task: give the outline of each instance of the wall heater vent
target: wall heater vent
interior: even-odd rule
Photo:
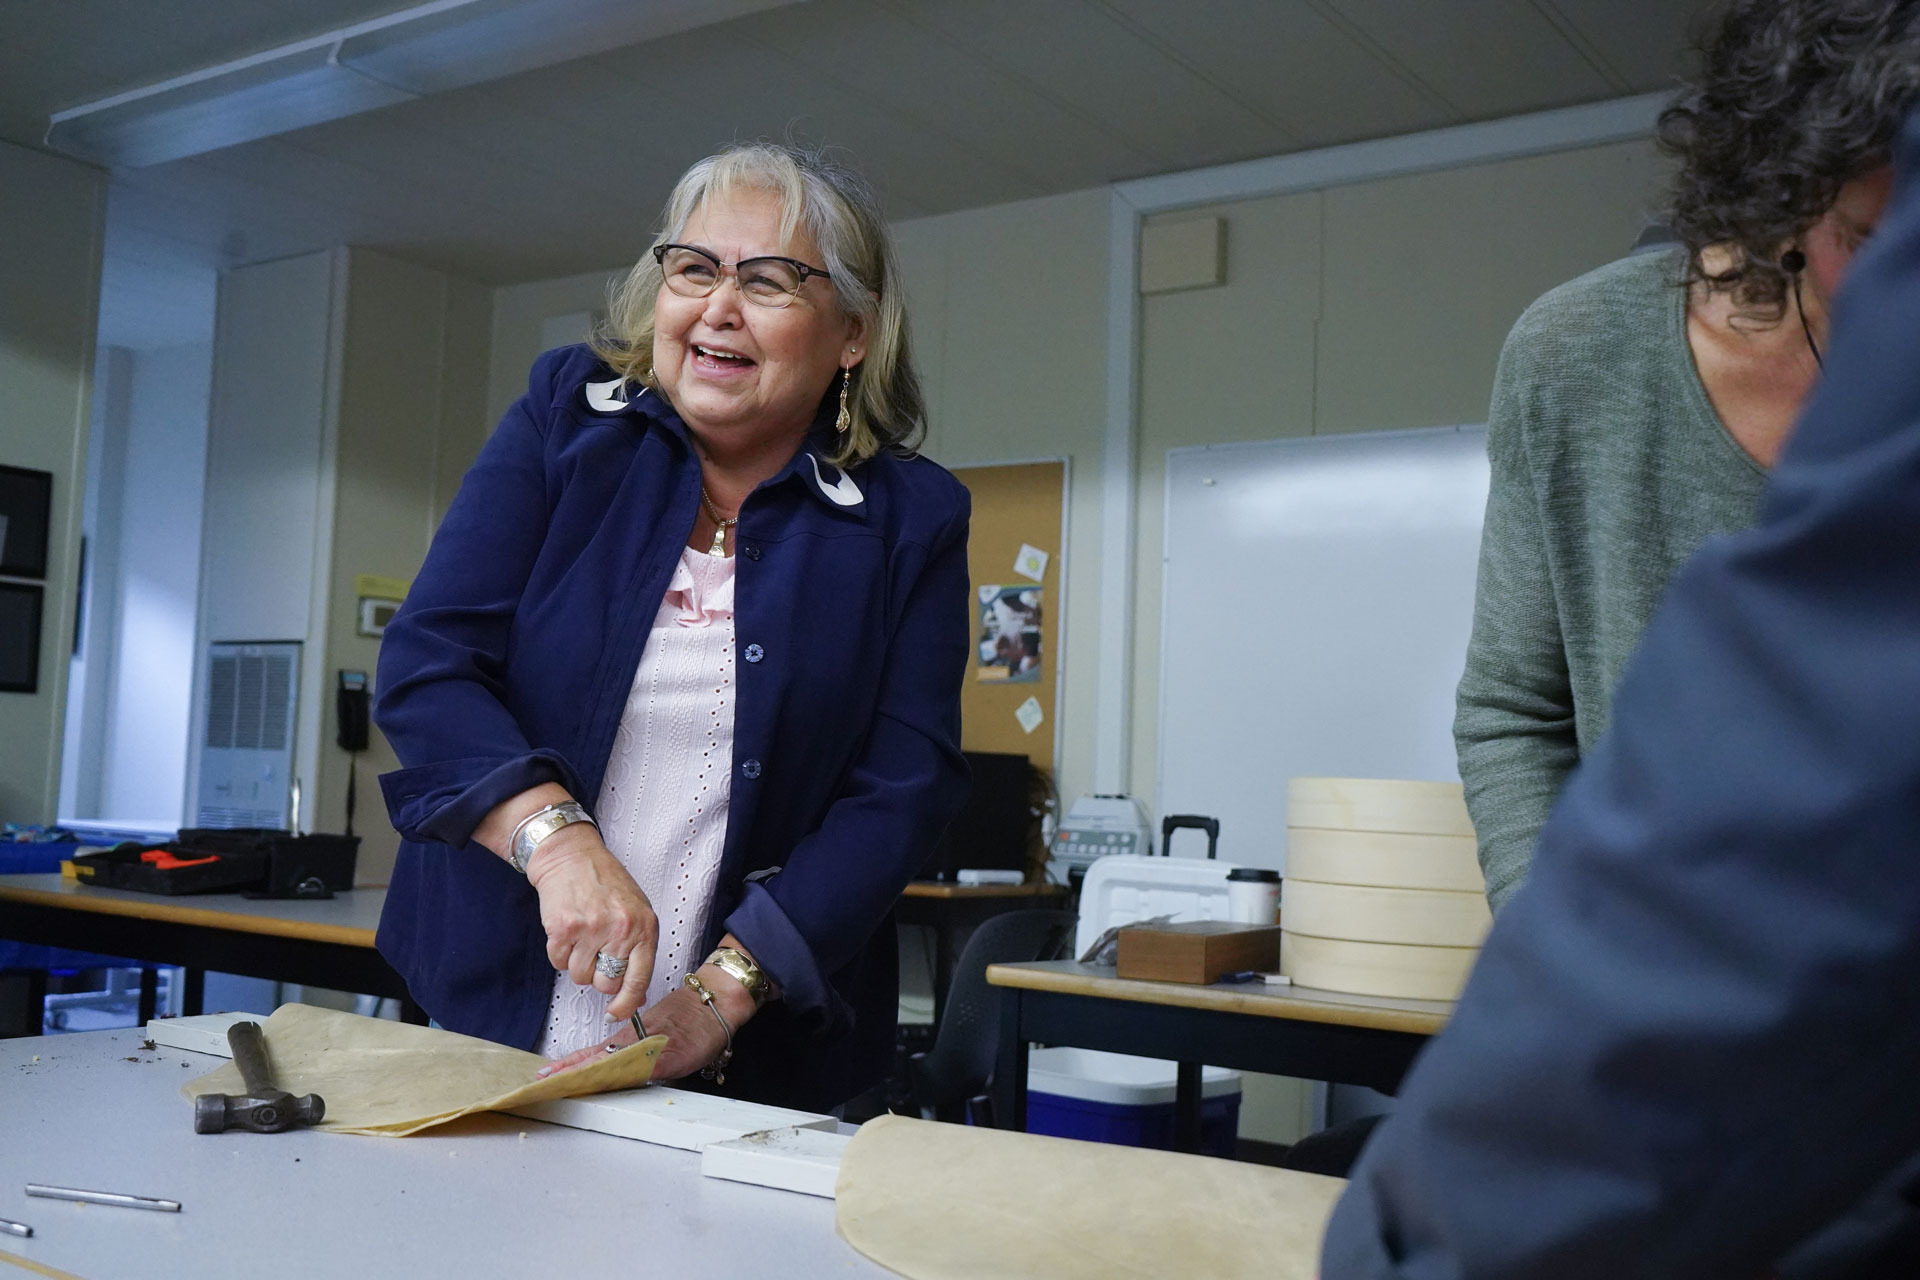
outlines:
[[[270,643],[226,643],[210,645],[206,685],[205,728],[196,795],[195,826],[210,828],[258,827],[290,830],[293,819],[290,802],[295,715],[301,645],[295,641]]]

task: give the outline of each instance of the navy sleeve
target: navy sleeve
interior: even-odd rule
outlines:
[[[1355,1277],[1756,1277],[1920,1147],[1920,730],[1920,198],[1920,115],[1908,122],[1894,210],[1851,270],[1836,318],[1827,376],[1780,463],[1755,530],[1708,544],[1680,573],[1621,682],[1611,730],[1570,782],[1545,830],[1533,878],[1498,918],[1452,1024],[1424,1054],[1334,1212],[1322,1259],[1325,1280]]]
[[[805,1026],[816,1030],[845,1023],[851,1012],[827,978],[854,957],[886,917],[940,832],[964,802],[967,773],[959,748],[959,702],[969,649],[969,594],[966,554],[970,498],[959,485],[956,508],[929,547],[911,549],[925,560],[912,576],[883,671],[875,721],[864,751],[820,827],[796,845],[780,872],[764,881],[751,881],[725,924],[782,987],[783,998]]]
[[[549,508],[546,456],[546,415],[565,350],[548,354],[535,366],[527,394],[509,411],[470,469],[432,542],[424,566],[382,638],[374,713],[403,767],[380,778],[393,826],[407,839],[464,846],[485,814],[498,803],[542,782],[558,782],[577,795],[580,785],[571,764],[554,751],[532,749],[506,704],[505,662],[514,615],[547,531]]]

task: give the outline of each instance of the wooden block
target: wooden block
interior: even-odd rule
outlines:
[[[1485,888],[1474,837],[1317,829],[1295,826],[1287,829],[1286,874],[1289,879],[1395,888],[1447,890],[1484,893]]]
[[[240,1021],[265,1021],[265,1015],[223,1012],[176,1018],[154,1019],[146,1023],[146,1038],[157,1047],[166,1047],[230,1058],[231,1052],[227,1037],[228,1027]]]
[[[734,1140],[756,1132],[792,1127],[837,1131],[837,1122],[832,1117],[659,1086],[635,1090],[539,1103],[510,1112],[518,1116],[688,1150],[700,1150],[713,1143]]]
[[[1288,825],[1313,828],[1442,835],[1472,836],[1474,832],[1465,806],[1461,784],[1427,781],[1332,778],[1293,778],[1288,783]]]
[[[1280,966],[1297,987],[1392,998],[1453,1001],[1457,999],[1478,954],[1478,948],[1432,947],[1322,939],[1283,931]]]
[[[1478,947],[1492,923],[1486,896],[1477,892],[1391,888],[1323,883],[1287,878],[1283,883],[1283,920],[1289,932],[1318,938],[1442,947]]]
[[[1224,921],[1197,921],[1192,922],[1123,928],[1118,938],[1117,973],[1118,978],[1209,984],[1225,974],[1245,970],[1268,971],[1278,969],[1279,928]]]
[[[833,1199],[843,1153],[852,1135],[807,1128],[787,1127],[708,1145],[702,1151],[701,1172],[705,1176],[783,1189]]]

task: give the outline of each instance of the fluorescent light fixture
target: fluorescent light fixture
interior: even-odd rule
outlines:
[[[388,15],[125,92],[52,115],[46,145],[74,156],[112,168],[155,165],[633,44],[797,2],[793,0],[432,0]]]

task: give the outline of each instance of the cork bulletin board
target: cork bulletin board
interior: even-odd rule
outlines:
[[[1054,772],[1060,659],[1063,647],[1061,586],[1067,463],[1056,460],[1018,464],[954,468],[954,473],[971,492],[973,508],[969,547],[969,567],[974,609],[974,644],[962,700],[962,746],[969,751],[1021,753],[1050,775]]]

